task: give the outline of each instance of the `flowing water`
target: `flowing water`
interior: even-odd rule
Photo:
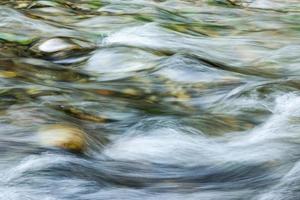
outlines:
[[[0,200],[7,200],[74,200],[107,199],[152,200],[156,199],[173,200],[300,200],[300,0],[105,0],[0,0],[0,7],[0,167]],[[65,124],[78,127],[87,133],[87,147],[83,153],[73,153],[62,149],[43,146],[37,134],[42,127],[55,124]]]

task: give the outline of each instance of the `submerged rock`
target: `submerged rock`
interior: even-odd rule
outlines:
[[[43,52],[50,53],[56,52],[58,51],[74,49],[78,48],[79,47],[74,44],[68,43],[68,42],[62,39],[58,38],[53,38],[48,40],[43,42],[43,43],[39,45],[39,50]]]
[[[86,139],[87,139],[86,134],[84,131],[79,128],[75,126],[64,124],[55,124],[53,125],[49,125],[41,128],[38,132],[39,142],[40,142],[42,146],[58,148],[61,148],[72,152],[76,152],[78,153],[82,152],[86,149],[87,143]]]

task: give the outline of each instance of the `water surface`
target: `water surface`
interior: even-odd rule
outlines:
[[[1,0],[0,5],[0,135],[0,199],[57,200],[123,199],[208,200],[300,200],[299,186],[300,180],[300,21],[300,0],[281,1],[277,0],[159,0],[130,0],[126,1],[110,0],[47,1],[19,0],[11,1]],[[44,147],[36,136],[39,128],[52,124],[72,124],[81,128],[88,134],[88,149],[81,155],[59,149]]]

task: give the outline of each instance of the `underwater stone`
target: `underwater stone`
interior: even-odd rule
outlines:
[[[48,53],[52,53],[64,50],[68,50],[77,48],[77,46],[73,44],[71,44],[62,39],[58,38],[53,38],[44,42],[38,47],[40,51]]]
[[[40,142],[42,146],[48,147],[61,148],[72,152],[76,152],[78,153],[83,152],[86,148],[87,144],[86,137],[87,139],[86,134],[84,131],[77,127],[72,125],[62,124],[56,124],[52,125],[48,125],[41,128],[38,132],[39,142]]]

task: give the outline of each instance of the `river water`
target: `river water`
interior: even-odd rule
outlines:
[[[300,200],[300,0],[164,0],[55,0],[51,1],[41,0],[0,0],[0,135],[0,200],[81,200],[102,199],[157,200]],[[87,148],[83,153],[73,153],[62,149],[43,146],[37,134],[41,127],[54,124],[66,124],[78,127],[88,135]]]

